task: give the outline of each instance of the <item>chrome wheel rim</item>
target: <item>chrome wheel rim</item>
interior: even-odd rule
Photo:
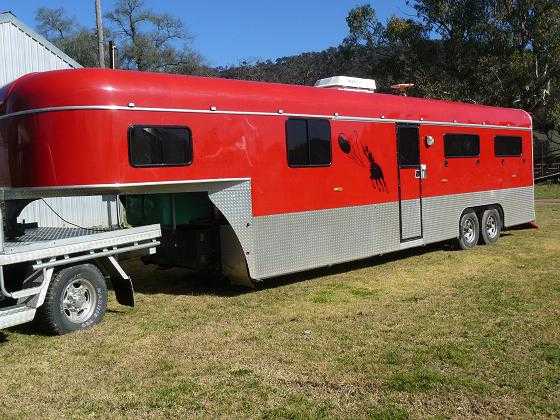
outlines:
[[[62,311],[68,320],[74,323],[81,323],[90,318],[94,311],[97,304],[97,295],[94,286],[89,280],[82,278],[77,278],[67,285],[63,293]]]
[[[491,215],[487,218],[485,227],[486,231],[488,237],[492,239],[496,237],[498,230],[497,226],[497,222],[494,216],[492,215]]]
[[[463,223],[462,229],[462,233],[463,237],[467,243],[471,243],[474,242],[476,233],[475,231],[475,227],[472,219],[471,218],[467,218]]]

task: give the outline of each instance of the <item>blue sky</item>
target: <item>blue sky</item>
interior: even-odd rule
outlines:
[[[367,0],[259,0],[216,0],[212,1],[164,0],[145,0],[147,7],[180,16],[194,37],[193,47],[204,56],[211,65],[222,65],[235,64],[244,59],[264,59],[281,57],[307,51],[318,51],[328,47],[338,45],[347,33],[345,18],[349,10],[353,7],[367,2]],[[84,26],[93,27],[95,20],[93,0],[0,0],[0,9],[10,10],[31,27],[35,26],[34,15],[36,9],[42,6],[49,7],[63,7]],[[405,0],[374,0],[369,3],[374,6],[381,20],[385,20],[392,15],[412,14],[412,10],[405,5]],[[111,9],[114,0],[101,0],[104,11]]]

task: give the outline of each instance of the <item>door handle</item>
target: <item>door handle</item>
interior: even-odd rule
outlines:
[[[427,175],[427,168],[426,164],[420,164],[420,168],[415,170],[415,178],[418,179],[425,179]]]

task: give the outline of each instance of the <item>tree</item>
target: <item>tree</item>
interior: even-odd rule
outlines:
[[[537,127],[547,129],[560,126],[559,88],[560,60],[560,2],[552,0],[417,0],[413,2],[419,18],[429,30],[437,34],[445,55],[445,69],[453,74],[457,84],[463,83],[463,87],[457,91],[458,99],[463,99],[468,96],[479,102],[499,105],[520,107],[532,113]]]
[[[384,84],[407,81],[416,83],[415,95],[522,108],[532,113],[536,127],[547,129],[560,126],[560,63],[560,1],[550,0],[408,0],[417,13],[415,18],[392,17],[385,25],[378,22],[373,8],[366,4],[350,10],[347,19],[349,34],[345,42],[351,52],[365,55],[370,63],[371,73]]]
[[[37,10],[35,17],[38,32],[83,66],[88,67],[93,67],[98,65],[96,37],[94,30],[89,30],[79,25],[74,18],[67,15],[63,8],[54,9],[43,7]]]
[[[118,49],[120,53],[120,61],[123,68],[147,71],[178,72],[193,72],[203,63],[200,55],[193,52],[188,46],[192,38],[186,30],[181,20],[168,14],[157,13],[145,7],[143,0],[117,0],[114,8],[104,16],[112,23],[118,42]]]
[[[35,18],[37,22],[37,31],[49,39],[62,39],[66,37],[77,28],[77,24],[73,18],[68,17],[62,7],[54,9],[54,8],[41,7],[36,11]]]
[[[349,29],[349,35],[346,41],[352,44],[361,44],[371,48],[376,48],[381,44],[382,44],[385,33],[385,26],[379,22],[374,8],[368,4],[352,8],[347,15],[346,22]]]

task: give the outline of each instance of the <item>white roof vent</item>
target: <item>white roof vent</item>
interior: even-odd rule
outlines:
[[[336,76],[334,77],[321,79],[316,82],[315,87],[326,88],[335,88],[343,90],[359,91],[373,93],[376,89],[376,84],[375,80],[343,76]]]

